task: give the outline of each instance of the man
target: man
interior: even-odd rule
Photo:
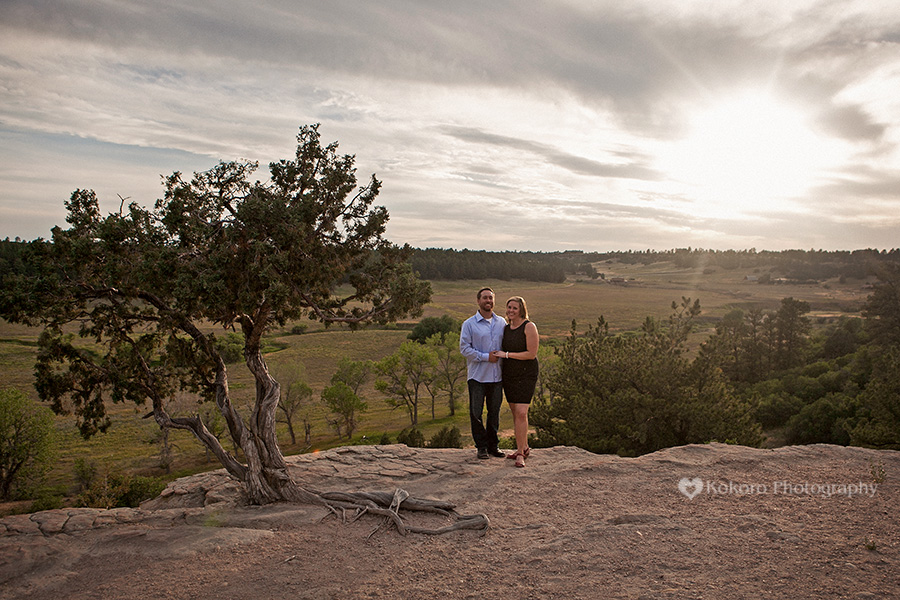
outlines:
[[[497,356],[492,356],[492,352],[501,349],[505,320],[493,312],[494,294],[490,288],[482,288],[477,295],[478,311],[463,323],[460,336],[460,351],[467,361],[467,373],[469,396],[469,410],[472,433],[479,459],[487,459],[491,456],[504,457],[505,455],[498,447],[499,414],[502,403],[501,367]],[[482,418],[485,405],[487,406],[487,418],[485,423]]]

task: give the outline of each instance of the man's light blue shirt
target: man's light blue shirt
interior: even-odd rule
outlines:
[[[500,382],[502,378],[500,361],[489,362],[490,352],[501,349],[503,334],[506,323],[504,319],[493,312],[490,320],[486,319],[479,311],[473,316],[467,319],[462,325],[460,337],[460,351],[467,361],[467,377],[482,383]]]

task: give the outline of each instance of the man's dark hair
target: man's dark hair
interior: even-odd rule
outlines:
[[[477,292],[476,299],[480,299],[481,295],[484,291],[490,291],[494,295],[494,291],[489,287],[485,287],[483,288],[482,288]]]

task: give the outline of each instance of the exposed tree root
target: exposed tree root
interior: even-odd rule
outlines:
[[[315,492],[322,500],[331,513],[341,518],[343,522],[352,522],[367,513],[385,517],[385,522],[370,533],[369,538],[385,524],[393,524],[401,535],[412,533],[436,535],[464,529],[479,530],[483,536],[491,525],[486,514],[462,515],[456,512],[454,504],[447,501],[413,498],[404,490],[398,488],[393,493],[384,491],[370,492]],[[455,520],[453,524],[438,528],[427,528],[407,524],[400,513],[401,510],[435,513]]]

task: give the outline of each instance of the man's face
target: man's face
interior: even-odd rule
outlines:
[[[487,313],[491,312],[493,308],[494,304],[494,294],[489,291],[482,291],[478,299],[478,305],[480,310]]]

